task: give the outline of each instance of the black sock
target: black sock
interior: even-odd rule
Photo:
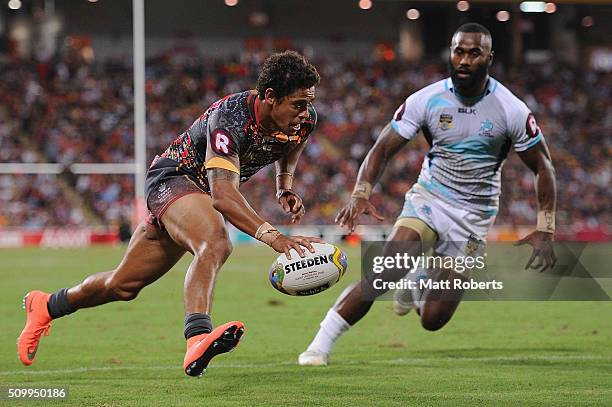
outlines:
[[[210,316],[208,314],[200,313],[194,313],[188,315],[185,319],[185,324],[184,335],[186,340],[194,336],[205,333],[210,333],[212,330],[212,324]]]
[[[68,302],[67,295],[68,288],[63,288],[50,296],[47,305],[48,311],[50,315],[53,319],[61,317],[76,311]]]

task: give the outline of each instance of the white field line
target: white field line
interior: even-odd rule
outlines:
[[[401,358],[385,360],[361,361],[347,361],[334,363],[334,366],[359,365],[432,365],[442,362],[517,362],[528,361],[551,362],[578,361],[607,361],[612,362],[612,356],[598,355],[547,355],[543,356],[523,355],[514,356],[484,357],[456,357],[434,358]],[[20,370],[0,371],[0,376],[61,374],[132,370],[148,371],[163,370],[182,370],[179,363],[175,365],[145,366],[123,366],[119,365],[111,366],[86,367],[67,369],[35,370],[24,368]],[[275,368],[297,365],[296,361],[282,361],[274,363],[241,364],[221,363],[216,363],[208,369],[242,369]]]

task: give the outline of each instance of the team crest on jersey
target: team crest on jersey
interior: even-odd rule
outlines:
[[[449,114],[441,114],[439,118],[438,127],[439,129],[443,130],[447,130],[452,128],[453,115]]]
[[[488,137],[492,137],[492,131],[494,126],[492,122],[488,119],[484,119],[486,120],[482,121],[478,135],[481,136]]]

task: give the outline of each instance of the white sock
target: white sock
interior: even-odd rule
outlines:
[[[307,349],[307,351],[317,351],[325,353],[330,353],[335,342],[339,339],[341,335],[351,327],[332,307],[327,313],[325,318],[321,321],[319,330],[315,337]]]

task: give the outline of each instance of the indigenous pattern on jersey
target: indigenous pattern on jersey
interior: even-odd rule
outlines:
[[[185,132],[175,139],[163,154],[155,159],[149,171],[149,176],[155,178],[155,171],[164,168],[164,177],[188,175],[205,193],[211,193],[206,172],[206,168],[223,168],[240,174],[240,184],[246,181],[262,168],[285,156],[299,144],[306,141],[315,127],[317,118],[316,112],[312,104],[307,105],[309,116],[295,135],[289,136],[280,132],[273,135],[264,137],[258,126],[255,109],[256,91],[246,91],[227,96],[211,105]]]
[[[485,93],[480,98],[466,99],[454,92],[452,80],[448,78],[426,87],[408,97],[395,113],[391,123],[395,131],[406,139],[413,139],[421,129],[431,147],[423,163],[418,183],[436,197],[452,205],[468,208],[476,212],[483,212],[492,216],[497,213],[500,193],[501,169],[511,148],[518,152],[525,151],[541,141],[543,136],[532,114],[526,105],[495,79],[489,78]]]

